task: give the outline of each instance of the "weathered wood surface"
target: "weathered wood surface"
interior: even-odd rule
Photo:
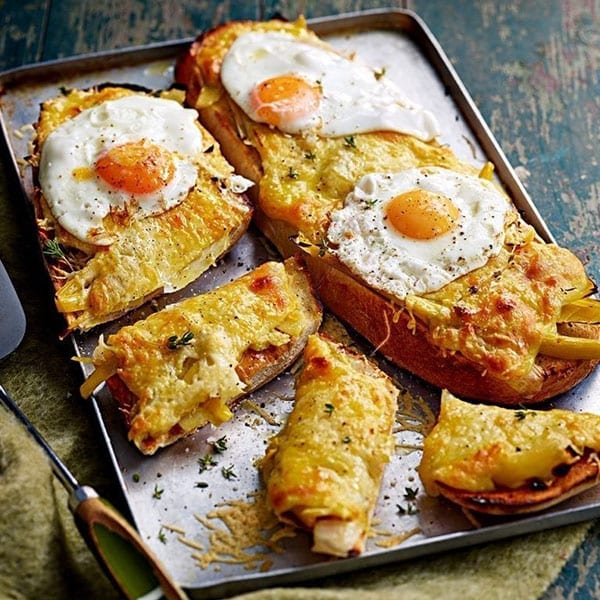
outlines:
[[[310,17],[374,8],[408,8],[420,14],[442,45],[491,128],[559,242],[577,252],[596,281],[600,281],[600,164],[598,154],[600,107],[600,0],[515,0],[506,3],[493,0],[408,0],[404,2],[350,1],[285,1],[219,2],[207,0],[168,0],[161,2],[133,0],[64,0],[56,2],[8,0],[0,4],[0,71],[29,63],[84,53],[195,36],[200,31],[231,18],[264,19],[278,14],[291,19],[300,14]],[[597,528],[569,563],[547,597],[594,597],[599,584],[600,558],[597,551],[600,532]]]

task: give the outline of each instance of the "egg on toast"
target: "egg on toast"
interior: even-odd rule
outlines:
[[[226,156],[239,172],[254,182],[255,222],[285,257],[303,249],[323,305],[369,340],[388,359],[433,384],[460,395],[508,405],[539,402],[572,388],[589,374],[600,358],[600,303],[592,297],[596,289],[578,258],[566,249],[544,242],[518,213],[503,189],[493,179],[493,166],[468,164],[435,138],[443,124],[373,69],[368,76],[354,58],[342,56],[308,29],[303,19],[295,21],[231,22],[200,35],[177,65],[176,78],[187,87],[187,103],[198,109],[201,121],[218,139]],[[380,90],[383,101],[372,115],[372,90]],[[235,71],[245,73],[241,83],[231,83]]]
[[[85,331],[97,325],[113,320],[154,296],[183,288],[216,262],[245,233],[253,212],[244,194],[250,182],[237,175],[223,157],[214,138],[198,124],[196,111],[182,106],[180,92],[147,93],[122,87],[105,86],[86,90],[71,90],[42,104],[31,158],[36,185],[33,201],[40,240],[55,292],[56,307],[66,320],[66,333],[74,330]]]

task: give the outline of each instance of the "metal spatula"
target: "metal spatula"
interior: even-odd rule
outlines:
[[[172,579],[163,566],[144,543],[133,527],[90,487],[80,485],[75,478],[0,384],[0,403],[10,410],[25,426],[34,439],[43,449],[50,460],[53,472],[69,493],[69,505],[81,533],[112,581],[127,599],[157,600],[164,597],[178,600],[185,599],[186,595]],[[25,333],[26,321],[23,309],[5,269],[0,261],[0,361],[18,347]]]

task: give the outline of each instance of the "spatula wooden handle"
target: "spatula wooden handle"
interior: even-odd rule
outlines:
[[[188,597],[172,579],[158,559],[144,543],[134,528],[108,503],[96,495],[91,488],[79,488],[79,497],[83,496],[83,500],[78,500],[72,508],[78,528],[101,564],[115,584],[127,599],[157,600],[164,597],[168,600],[184,600]]]

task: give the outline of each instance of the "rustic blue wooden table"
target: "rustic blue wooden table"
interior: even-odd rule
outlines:
[[[227,2],[187,0],[122,0],[118,1],[62,0],[50,3],[39,0],[6,0],[0,3],[0,71],[30,63],[96,51],[189,37],[214,24],[233,18],[261,19],[279,14],[292,19],[300,13],[312,17],[371,8],[410,8],[419,14],[437,37],[559,243],[572,249],[584,261],[591,276],[600,282],[600,162],[598,156],[600,105],[600,0],[513,0],[505,3],[492,0],[411,0],[391,2],[336,0],[317,2],[269,1]],[[597,548],[600,537],[600,528],[596,526],[565,566],[557,581],[546,591],[546,598],[597,598],[600,585],[600,561]]]

